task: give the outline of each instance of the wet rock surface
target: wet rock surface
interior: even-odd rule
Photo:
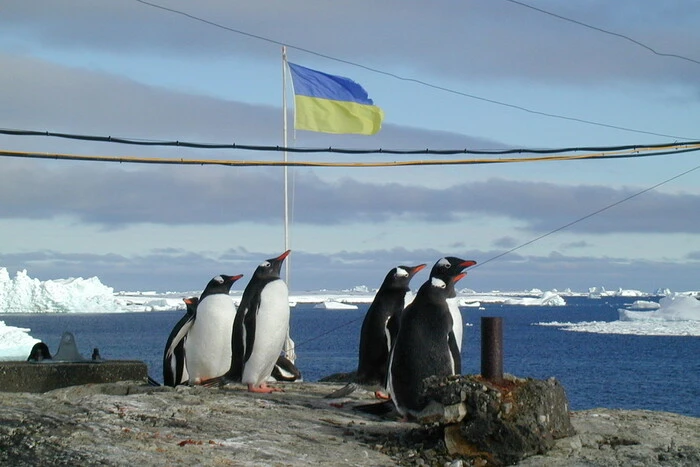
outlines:
[[[457,375],[441,378],[431,377],[424,382],[426,387],[423,397],[428,406],[418,415],[421,423],[436,423],[444,426],[444,440],[449,453],[482,459],[492,464],[511,465],[528,456],[545,453],[552,448],[556,439],[572,436],[575,432],[570,420],[568,402],[564,389],[554,377],[548,380],[524,379],[507,375],[496,383],[485,380],[479,376]]]
[[[443,425],[401,422],[395,414],[380,416],[359,412],[354,407],[376,401],[371,391],[358,390],[342,399],[325,399],[326,395],[344,386],[339,383],[292,383],[276,384],[286,391],[270,394],[250,394],[240,384],[216,388],[191,387],[168,388],[147,386],[139,381],[67,387],[41,394],[19,393],[0,393],[0,465],[24,466],[47,465],[164,465],[345,465],[366,466],[389,465],[435,465],[439,466],[498,465],[484,457],[450,454],[446,448]],[[527,457],[518,464],[525,466],[700,466],[700,419],[659,412],[597,409],[572,413],[570,420],[577,434],[556,440],[546,454]]]

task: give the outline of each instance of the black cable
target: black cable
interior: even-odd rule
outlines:
[[[150,146],[180,147],[202,149],[232,149],[269,152],[316,153],[365,154],[419,155],[423,154],[436,155],[452,155],[461,154],[484,155],[537,154],[551,154],[575,152],[611,152],[631,150],[654,149],[665,148],[671,146],[685,146],[700,145],[700,141],[692,141],[676,144],[661,143],[650,145],[637,144],[633,145],[603,146],[585,146],[545,149],[523,148],[492,150],[452,149],[413,149],[409,150],[389,149],[356,149],[325,147],[321,148],[306,148],[265,145],[251,145],[231,143],[197,143],[177,140],[173,141],[135,139],[106,136],[82,135],[56,132],[0,128],[0,134],[15,136],[42,136],[76,140],[114,143],[131,145]],[[622,156],[615,155],[607,156],[597,156],[600,158],[645,156],[645,154],[633,154]],[[661,155],[682,152],[680,149],[667,152],[650,154],[647,155]]]
[[[581,217],[575,220],[528,241],[479,263],[469,269],[473,270],[522,248],[574,225],[621,204],[679,178],[696,170],[700,169],[700,165],[692,168],[633,194]],[[321,338],[344,327],[348,326],[364,318],[362,317],[342,324],[331,329],[319,335],[315,336],[295,345],[295,349],[298,347]]]

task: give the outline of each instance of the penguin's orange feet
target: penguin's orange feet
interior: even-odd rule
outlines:
[[[388,400],[392,399],[391,398],[390,395],[389,395],[382,391],[375,391],[374,394],[377,399]]]
[[[283,392],[283,389],[274,387],[270,387],[265,383],[262,384],[258,386],[257,386],[253,384],[248,384],[248,390],[249,392],[258,393],[266,393],[279,392]]]

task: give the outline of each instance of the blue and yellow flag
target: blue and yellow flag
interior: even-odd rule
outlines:
[[[291,72],[295,98],[295,129],[340,134],[358,134],[371,135],[375,134],[380,130],[384,115],[382,109],[374,105],[367,92],[357,83],[347,78],[324,73],[288,62]]]

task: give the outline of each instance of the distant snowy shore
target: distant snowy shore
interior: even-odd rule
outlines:
[[[700,335],[700,302],[694,298],[700,296],[700,292],[689,292],[674,294],[668,290],[658,291],[652,294],[634,290],[607,291],[601,288],[592,288],[585,292],[581,292],[533,289],[528,291],[494,291],[482,293],[467,289],[458,290],[459,305],[463,307],[479,307],[484,304],[500,304],[522,306],[566,306],[566,297],[587,297],[594,299],[605,297],[623,297],[638,298],[631,306],[632,310],[620,310],[620,320],[612,323],[535,323],[546,326],[555,326],[569,331],[685,335]],[[19,271],[12,279],[5,268],[0,267],[0,314],[29,313],[110,313],[184,310],[183,298],[199,295],[200,291],[159,293],[155,292],[117,292],[105,285],[96,276],[88,279],[74,278],[43,281],[29,277],[26,271]],[[364,286],[359,286],[352,289],[336,291],[325,290],[290,293],[290,305],[305,304],[316,304],[332,312],[356,309],[358,304],[370,304],[376,291]],[[24,358],[37,340],[30,336],[28,329],[7,326],[0,320],[0,359]],[[232,291],[231,297],[236,303],[240,302],[242,291]],[[665,296],[657,303],[643,298]],[[656,323],[661,322],[668,323],[661,330]]]
[[[42,281],[30,277],[26,270],[18,272],[12,279],[6,268],[0,266],[0,313],[100,313],[184,310],[183,298],[200,295],[201,291],[168,292],[162,293],[151,291],[114,292],[113,288],[106,286],[96,277],[88,278],[72,278]],[[603,288],[593,287],[584,292],[533,289],[525,291],[501,291],[477,292],[470,289],[458,290],[460,306],[468,307],[483,303],[500,303],[510,305],[537,306],[566,306],[566,297],[627,297],[640,299],[660,296],[673,295],[669,289],[658,290],[652,293],[628,289],[609,291]],[[364,285],[345,290],[321,290],[290,293],[290,304],[320,304],[332,302],[354,305],[371,303],[377,290]],[[231,291],[231,297],[236,302],[240,301],[242,291]],[[685,296],[700,296],[700,292],[682,292]]]

